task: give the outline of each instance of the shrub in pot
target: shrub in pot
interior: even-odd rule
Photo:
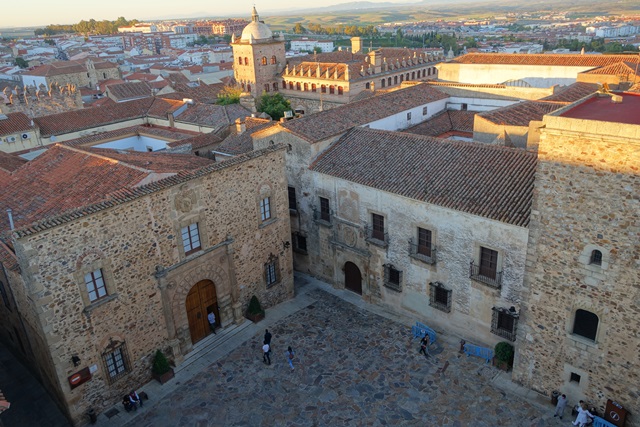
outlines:
[[[265,318],[265,313],[257,297],[253,295],[250,300],[247,310],[246,315],[247,318],[255,323]]]
[[[154,356],[152,367],[153,378],[163,384],[169,380],[174,377],[174,372],[167,359],[163,352],[161,350],[157,350]]]
[[[495,345],[494,352],[494,365],[500,369],[507,371],[512,367],[513,363],[514,353],[514,349],[513,345],[507,342],[501,342]]]

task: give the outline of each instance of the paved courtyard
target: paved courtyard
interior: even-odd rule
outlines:
[[[333,426],[543,426],[570,425],[570,409],[562,421],[553,418],[553,406],[544,398],[523,399],[519,393],[508,391],[509,377],[477,359],[459,355],[457,341],[441,336],[431,350],[432,356],[428,359],[418,353],[418,341],[409,341],[409,326],[389,319],[379,308],[365,309],[366,303],[355,305],[333,294],[347,292],[308,286],[304,291],[311,304],[271,324],[273,354],[271,366],[263,364],[261,350],[263,328],[249,340],[240,343],[224,357],[217,360],[192,378],[175,385],[175,389],[166,397],[151,398],[144,407],[132,415],[126,426]],[[290,344],[296,352],[295,371],[290,370],[284,354]],[[297,282],[314,280],[301,276]]]

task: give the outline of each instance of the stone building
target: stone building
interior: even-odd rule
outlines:
[[[39,88],[42,84],[47,91],[53,83],[63,86],[69,84],[78,87],[87,87],[95,89],[98,81],[110,79],[120,79],[121,75],[117,64],[108,61],[94,60],[90,58],[85,61],[60,61],[40,66],[22,73],[22,82],[25,87],[29,86]]]
[[[595,95],[544,116],[540,136],[525,281],[527,293],[522,314],[513,378],[528,387],[546,394],[558,390],[570,396],[572,401],[580,399],[591,402],[602,412],[608,399],[616,401],[634,415],[625,425],[639,426],[636,415],[640,412],[640,397],[637,392],[640,367],[638,351],[640,262],[640,176],[637,169],[640,163],[640,98],[638,94],[622,93],[617,95]]]
[[[234,76],[237,83],[255,98],[266,92],[280,91],[290,101],[293,109],[298,113],[309,113],[331,108],[371,95],[377,90],[398,89],[406,81],[421,81],[437,78],[435,63],[442,58],[431,51],[419,49],[387,48],[373,50],[366,54],[362,53],[361,38],[353,37],[351,51],[321,53],[303,57],[286,59],[284,47],[284,39],[274,37],[268,26],[261,22],[254,6],[252,16],[252,21],[243,31],[241,39],[232,41],[234,56]]]
[[[89,407],[98,412],[120,401],[121,395],[151,379],[151,356],[160,348],[178,365],[194,344],[210,333],[207,322],[207,311],[214,311],[221,327],[244,321],[244,311],[252,295],[256,295],[266,308],[294,296],[291,250],[284,243],[290,240],[283,147],[273,146],[217,162],[191,155],[129,152],[55,145],[26,165],[14,165],[10,174],[0,167],[4,184],[0,194],[2,212],[12,211],[0,219],[2,238],[0,248],[1,334],[33,369],[75,426],[84,424]]]

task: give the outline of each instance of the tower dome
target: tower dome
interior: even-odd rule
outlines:
[[[259,16],[254,5],[252,12],[252,22],[247,25],[242,32],[241,39],[241,43],[254,43],[264,41],[271,41],[273,38],[273,34],[267,25],[259,21]]]

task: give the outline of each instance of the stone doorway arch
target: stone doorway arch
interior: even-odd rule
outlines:
[[[358,294],[362,295],[362,276],[360,270],[357,265],[351,262],[346,262],[344,266],[345,279],[345,288],[354,292]]]
[[[211,280],[201,280],[192,287],[186,297],[185,301],[185,305],[192,345],[206,337],[211,333],[207,316],[211,311],[215,314],[217,322],[220,319],[215,286]]]

